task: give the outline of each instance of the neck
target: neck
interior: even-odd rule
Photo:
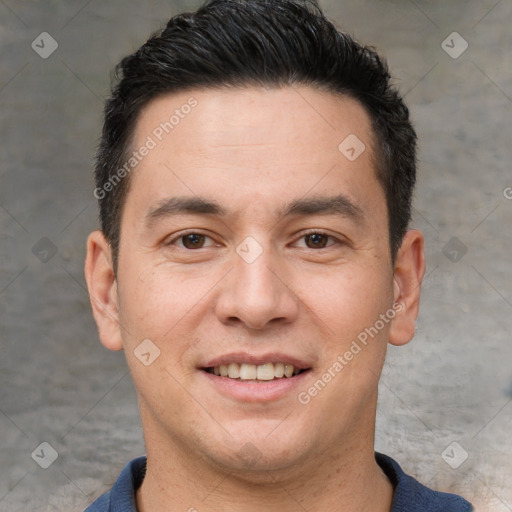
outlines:
[[[234,472],[205,460],[196,460],[191,457],[190,449],[185,449],[158,436],[158,440],[146,432],[146,440],[148,461],[146,475],[143,484],[137,493],[138,512],[182,511],[197,512],[229,512],[243,510],[247,512],[295,512],[300,509],[316,512],[328,510],[350,512],[390,512],[393,493],[392,485],[374,459],[373,428],[365,435],[358,434],[356,442],[317,456],[291,468],[275,470],[249,471],[243,474]]]

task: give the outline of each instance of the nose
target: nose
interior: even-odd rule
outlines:
[[[285,269],[285,265],[279,262],[277,255],[272,255],[270,250],[265,250],[253,261],[245,259],[238,254],[234,254],[234,267],[222,282],[216,304],[216,314],[220,321],[227,325],[243,324],[247,329],[261,330],[273,325],[291,323],[297,319],[300,306],[300,300],[287,282],[289,274]]]

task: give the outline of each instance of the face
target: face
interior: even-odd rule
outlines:
[[[89,286],[103,304],[103,316],[95,310],[103,342],[112,349],[123,347],[137,388],[149,453],[152,443],[165,443],[172,449],[223,468],[284,469],[332,453],[333,446],[356,446],[372,435],[378,381],[388,340],[394,336],[401,343],[408,335],[397,334],[411,304],[403,292],[410,284],[400,274],[401,254],[394,269],[390,255],[385,194],[374,173],[373,139],[368,116],[358,102],[306,87],[275,89],[197,90],[165,96],[151,102],[138,119],[132,148],[141,157],[134,168],[122,218],[117,281],[110,276],[100,290]],[[108,274],[111,257],[99,234],[89,242],[89,283]]]

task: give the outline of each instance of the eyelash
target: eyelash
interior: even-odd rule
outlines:
[[[316,249],[305,247],[302,248],[310,249],[315,251],[319,251],[323,249],[327,249],[333,245],[342,245],[343,241],[324,231],[312,229],[305,232],[296,240],[300,240],[310,235],[316,234],[328,237],[328,241],[333,240],[334,242],[324,247]],[[213,241],[213,238],[199,231],[192,230],[187,232],[180,234],[169,241],[165,243],[165,246],[171,246],[180,241],[185,237],[189,235],[194,234],[206,237]],[[189,251],[195,251],[206,248],[201,246],[199,249],[189,249],[183,246],[179,248]]]
[[[343,241],[336,237],[322,230],[317,230],[313,229],[307,231],[302,234],[298,240],[302,240],[309,235],[315,234],[327,237],[328,241],[327,242],[328,246],[314,249],[307,247],[302,248],[311,249],[316,251],[320,251],[323,249],[327,249],[335,245],[342,245]]]

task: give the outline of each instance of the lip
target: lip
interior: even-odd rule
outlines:
[[[206,381],[204,385],[209,387],[226,397],[239,402],[250,403],[256,403],[276,401],[290,395],[294,400],[299,389],[304,389],[304,381],[312,371],[309,369],[292,377],[287,378],[285,377],[268,381],[255,382],[232,379],[214,375],[199,368],[199,372]],[[236,362],[232,358],[230,362]]]
[[[292,365],[297,369],[302,370],[310,369],[312,365],[301,359],[283,353],[273,352],[258,355],[242,352],[237,352],[235,353],[225,354],[207,361],[198,368],[203,369],[233,363],[243,364],[244,363],[259,365],[269,363],[280,363]]]
[[[223,396],[239,402],[250,403],[277,401],[289,395],[295,399],[298,389],[303,389],[305,380],[311,372],[312,365],[301,358],[279,352],[269,352],[258,354],[243,352],[233,352],[210,359],[198,367],[199,372],[205,380],[204,385],[213,389]],[[231,363],[261,365],[267,363],[281,363],[291,365],[302,372],[289,378],[285,377],[269,381],[253,382],[218,376],[208,372],[204,369]]]

